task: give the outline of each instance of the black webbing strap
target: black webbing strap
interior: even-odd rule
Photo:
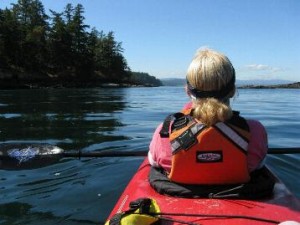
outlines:
[[[160,137],[163,138],[168,138],[169,136],[169,131],[171,122],[178,118],[182,117],[183,115],[184,117],[184,114],[180,112],[179,113],[171,114],[166,117],[163,123],[162,128],[160,132]]]
[[[134,201],[130,202],[129,207],[130,205],[130,210],[136,211],[134,210],[138,209],[140,210],[139,213],[145,214],[149,214],[150,211],[151,199],[147,198],[140,198]]]
[[[121,220],[124,214],[125,213],[119,213],[115,214],[111,219],[110,218],[109,225],[119,225],[121,224]]]

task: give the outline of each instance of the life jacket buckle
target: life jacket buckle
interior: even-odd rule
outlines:
[[[177,140],[180,144],[181,148],[187,150],[197,142],[197,140],[193,133],[190,129],[188,129],[182,133],[177,139]]]

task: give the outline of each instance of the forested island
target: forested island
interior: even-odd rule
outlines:
[[[263,80],[237,80],[236,83],[237,88],[244,89],[274,89],[279,88],[296,89],[300,89],[300,82],[296,82],[284,80],[267,80],[269,81]],[[187,83],[185,78],[168,78],[166,79],[161,79],[162,84],[165,86],[183,86]],[[276,83],[278,84],[273,84]]]
[[[131,86],[135,85],[152,86],[160,86],[161,82],[153,76],[143,72],[132,72],[123,54],[122,42],[115,41],[114,32],[105,33],[89,26],[84,23],[84,7],[80,4],[74,6],[71,4],[67,4],[63,12],[57,12],[50,10],[51,15],[47,15],[41,1],[37,0],[19,0],[17,4],[12,4],[11,8],[0,9],[0,88],[28,88],[51,87],[90,87],[106,85]]]
[[[245,85],[240,87],[240,88],[245,89],[274,89],[278,88],[295,89],[300,89],[300,82],[297,82],[293,83],[285,84],[269,85]]]

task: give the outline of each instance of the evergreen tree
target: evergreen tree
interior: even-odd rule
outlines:
[[[98,41],[96,51],[96,68],[101,71],[102,71],[107,74],[110,74],[110,79],[113,80],[121,80],[126,79],[128,75],[127,71],[129,70],[126,60],[122,55],[123,49],[121,46],[121,43],[116,42],[114,39],[114,33],[109,31],[108,35],[106,35],[102,32],[100,33],[99,34]]]
[[[20,72],[29,79],[36,79],[31,75],[41,75],[43,79],[49,76],[53,79],[61,82],[72,80],[89,81],[92,79],[100,79],[105,82],[117,82],[128,81],[131,75],[129,67],[126,60],[123,55],[122,43],[116,41],[113,32],[105,33],[94,28],[89,31],[89,26],[84,23],[84,8],[80,3],[74,7],[70,4],[67,4],[63,12],[59,13],[51,10],[51,17],[45,14],[44,8],[40,0],[20,0],[10,9],[0,9],[0,69],[10,70],[15,74],[17,79]],[[136,75],[134,80],[139,80]]]
[[[85,30],[90,27],[84,24],[85,17],[83,16],[84,10],[82,5],[78,4],[73,10],[73,14],[68,19],[67,29],[69,34],[71,34],[72,40],[72,60],[73,60],[72,64],[76,74],[78,77],[82,78],[91,76],[91,71],[89,67],[93,59],[89,51],[88,44],[89,33]]]
[[[71,49],[70,45],[68,41],[70,40],[69,35],[66,29],[66,25],[64,20],[62,17],[62,13],[58,13],[54,11],[51,10],[52,16],[53,14],[51,28],[49,34],[49,38],[48,42],[50,55],[49,69],[51,73],[58,75],[64,74],[70,66],[70,64],[69,60],[71,57]]]
[[[18,23],[20,39],[19,43],[20,50],[21,64],[24,68],[26,70],[34,72],[40,72],[44,70],[46,66],[47,58],[47,44],[46,42],[48,29],[48,25],[47,21],[48,17],[45,13],[44,8],[42,4],[39,0],[19,0],[18,4],[14,4],[12,11]]]

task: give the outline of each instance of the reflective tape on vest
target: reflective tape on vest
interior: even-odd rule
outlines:
[[[220,132],[221,132],[225,135],[231,140],[244,151],[247,152],[248,148],[248,142],[246,141],[238,134],[231,128],[224,123],[220,122],[214,125]]]

